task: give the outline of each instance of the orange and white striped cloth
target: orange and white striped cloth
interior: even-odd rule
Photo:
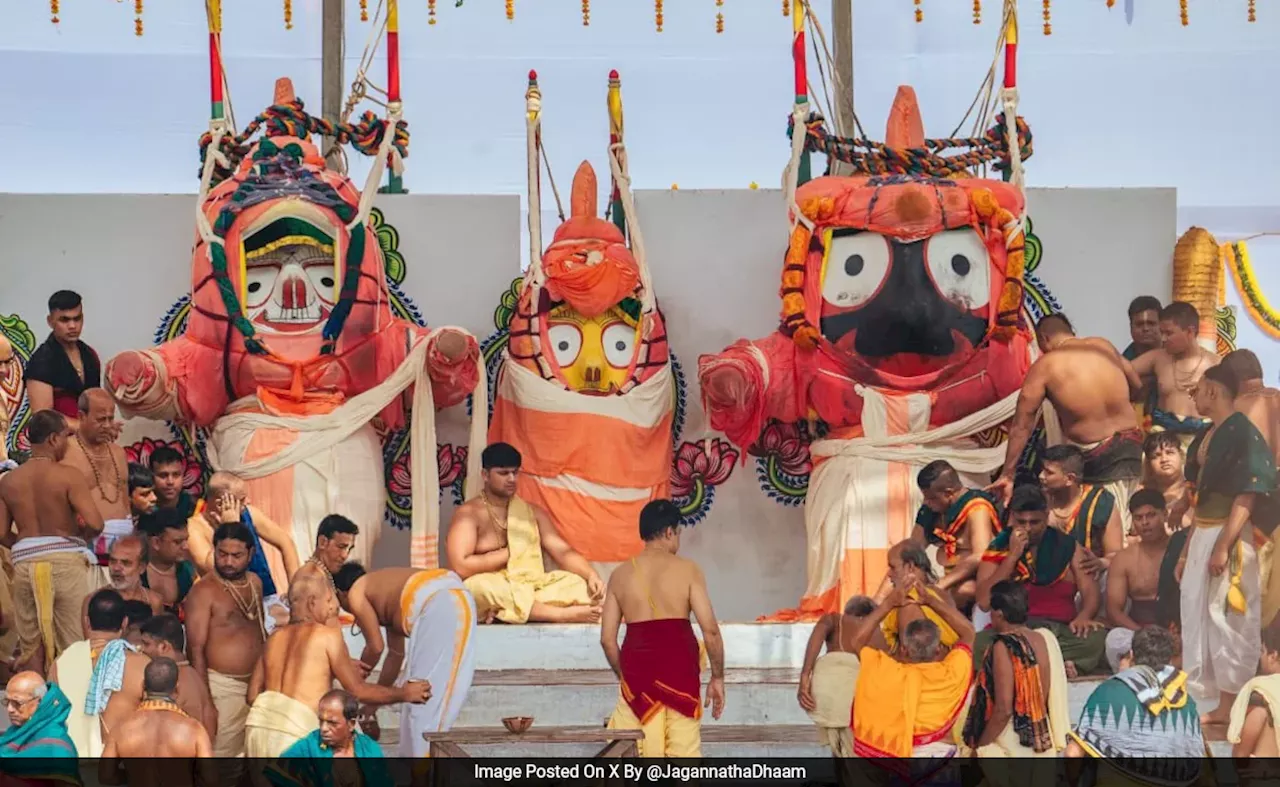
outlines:
[[[558,531],[575,550],[593,562],[618,562],[631,558],[642,550],[638,527],[640,510],[651,500],[668,497],[672,459],[673,377],[669,364],[622,396],[591,396],[571,391],[504,357],[489,434],[490,442],[507,442],[519,448],[523,458],[517,493],[526,501],[548,512]]]
[[[471,686],[475,668],[474,646],[476,630],[476,610],[473,598],[457,574],[444,569],[426,569],[410,577],[402,590],[400,608],[403,629],[408,636],[405,649],[404,668],[396,684],[402,686],[407,680],[428,680],[433,694],[426,704],[406,704],[402,706],[398,757],[424,757],[430,752],[422,733],[448,731],[457,719]]]

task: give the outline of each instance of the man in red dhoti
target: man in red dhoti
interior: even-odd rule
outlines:
[[[601,642],[606,658],[620,681],[620,699],[607,725],[613,729],[642,729],[646,735],[640,746],[641,757],[701,757],[700,722],[702,708],[711,705],[713,718],[720,719],[724,704],[724,647],[701,569],[693,562],[678,556],[680,510],[669,500],[661,499],[648,502],[640,514],[639,530],[645,549],[611,574],[603,610]],[[704,638],[712,673],[704,703],[700,697],[701,649],[688,616],[693,612]],[[619,627],[625,619],[628,628],[621,650],[617,643]]]

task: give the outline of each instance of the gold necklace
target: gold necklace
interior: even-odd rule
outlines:
[[[247,576],[241,583],[233,583],[214,573],[223,588],[231,598],[243,616],[250,621],[257,622],[264,641],[266,636],[264,623],[261,618],[263,604],[256,588]],[[249,598],[247,602],[240,594],[238,589],[247,585],[249,589]]]
[[[77,433],[75,440],[85,455],[94,477],[95,485],[99,490],[106,504],[115,504],[119,499],[121,480],[121,474],[114,455],[108,445],[107,454],[114,476],[114,481],[112,487],[116,497],[109,497],[106,490],[103,486],[97,464],[79,435]]]
[[[1204,365],[1207,359],[1202,355],[1190,374],[1180,374],[1177,359],[1173,363],[1173,368],[1175,387],[1184,392],[1189,393],[1193,391],[1197,384]]]
[[[482,498],[488,514],[493,525],[498,531],[505,532],[508,528],[508,524],[504,517],[502,520],[498,516],[495,508],[489,499],[487,491],[482,492]]]
[[[163,576],[173,576],[176,571],[176,564],[167,569],[163,569],[156,564],[149,562],[148,567],[154,570],[159,574]]]

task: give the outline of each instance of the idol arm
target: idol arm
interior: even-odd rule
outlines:
[[[796,367],[797,346],[790,338],[776,332],[761,340],[740,340],[718,354],[699,356],[698,375],[705,410],[712,428],[725,434],[733,444],[745,449],[755,443],[770,417],[787,423],[805,418],[804,394],[806,387],[798,377]]]
[[[104,375],[105,386],[127,418],[141,417],[157,420],[179,420],[209,427],[225,410],[229,401],[222,378],[223,352],[197,343],[183,336],[149,349],[124,351],[108,361]]]
[[[449,407],[460,403],[473,392],[478,381],[480,372],[477,362],[480,356],[479,345],[474,336],[468,332],[454,328],[442,328],[428,339],[427,370],[431,380],[434,403],[437,408]]]

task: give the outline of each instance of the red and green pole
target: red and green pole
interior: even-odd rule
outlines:
[[[807,105],[808,101],[807,88],[807,62],[805,46],[805,28],[807,0],[794,0],[792,7],[793,39],[792,49],[794,72],[794,101],[796,106]],[[811,178],[810,152],[803,150],[800,160],[797,185],[808,182]],[[802,121],[791,133],[805,135],[808,130]]]
[[[221,25],[221,0],[207,0],[207,16],[209,36],[209,49],[211,104],[211,119],[216,120],[224,119],[223,76],[220,47]]]
[[[387,0],[387,30],[386,34],[387,52],[387,86],[388,103],[399,105],[401,101],[400,78],[400,59],[398,9],[398,0]],[[387,193],[396,194],[407,193],[403,186],[403,178],[394,171],[389,160],[387,166],[388,176]],[[395,128],[388,128],[386,133],[395,134]]]
[[[1003,87],[1007,90],[1015,89],[1017,84],[1017,52],[1018,44],[1016,10],[1016,6],[1008,11],[1005,30]],[[1006,133],[1016,138],[1017,133],[1016,118],[1008,118],[1006,124],[1013,123],[1006,128]],[[1003,180],[1007,182],[1011,180],[1012,174],[1012,165],[1003,172]]]

